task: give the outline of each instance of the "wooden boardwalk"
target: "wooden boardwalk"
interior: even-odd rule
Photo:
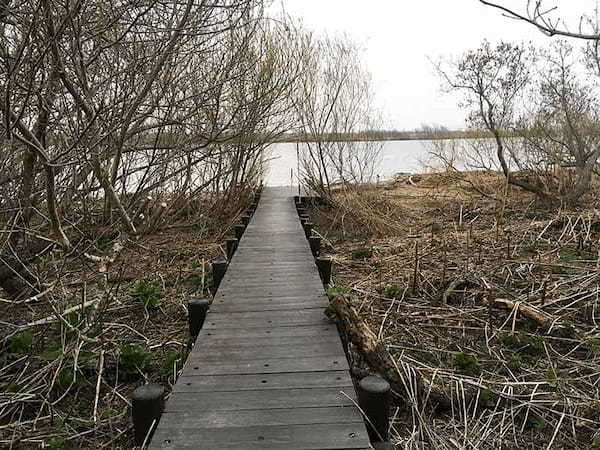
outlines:
[[[336,327],[324,317],[327,302],[316,266],[295,209],[290,188],[265,188],[258,206],[222,281],[203,328],[175,386],[153,438],[151,448],[228,449],[371,449],[364,421],[355,405],[355,393],[346,359]]]

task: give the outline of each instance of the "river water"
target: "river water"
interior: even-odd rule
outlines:
[[[376,166],[374,174],[379,176],[381,180],[389,179],[395,174],[400,172],[413,173],[424,172],[425,164],[429,157],[430,141],[416,140],[410,141],[384,141],[381,156]],[[265,181],[267,185],[276,186],[286,186],[292,184],[297,184],[297,169],[298,165],[296,143],[280,143],[272,145],[269,149],[268,167]]]

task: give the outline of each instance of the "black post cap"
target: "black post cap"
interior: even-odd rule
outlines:
[[[228,260],[231,260],[237,248],[238,242],[239,242],[237,238],[228,238],[230,239],[226,239],[226,251]]]
[[[234,231],[235,235],[238,240],[241,240],[242,237],[246,227],[242,224],[238,224],[234,226]]]
[[[311,236],[313,228],[313,223],[309,221],[305,221],[303,225],[305,233],[305,235],[307,239]]]
[[[219,286],[226,272],[227,268],[227,261],[216,261],[212,263],[212,268],[213,290],[213,296],[217,291]]]
[[[309,238],[309,242],[311,250],[313,257],[315,257],[319,256],[320,252],[321,244],[321,238],[317,236],[310,236]]]
[[[368,419],[367,426],[371,442],[384,442],[388,440],[389,432],[389,416],[391,401],[391,388],[388,382],[379,376],[367,376],[359,382],[358,397],[360,406]]]
[[[330,257],[319,256],[315,259],[323,284],[325,285],[329,285],[331,281],[331,275],[332,261]]]
[[[165,390],[163,386],[152,383],[138,387],[133,393],[132,398],[132,418],[134,429],[135,439],[136,445],[142,445],[144,441],[149,442],[151,436],[157,425],[164,410],[164,402]]]
[[[188,318],[190,335],[193,337],[197,336],[202,328],[203,325],[206,318],[207,313],[209,309],[210,303],[208,299],[194,297],[190,297],[187,304],[188,310]]]

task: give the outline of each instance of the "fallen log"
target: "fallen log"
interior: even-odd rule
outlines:
[[[396,363],[384,345],[361,318],[351,305],[347,298],[340,295],[330,296],[330,302],[325,314],[337,322],[341,330],[358,351],[370,367],[374,371],[389,382],[393,390],[397,394],[407,403],[416,402],[419,407],[426,403],[434,408],[451,409],[453,402],[452,395],[441,387],[427,383],[414,369],[404,371],[405,378],[410,375],[411,379],[403,378]],[[472,392],[465,392],[468,401],[475,399],[477,394],[476,390]]]

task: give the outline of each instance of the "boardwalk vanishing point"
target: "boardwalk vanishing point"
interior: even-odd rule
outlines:
[[[154,449],[371,449],[364,420],[356,404],[356,396],[347,361],[337,328],[324,315],[327,299],[312,253],[296,211],[290,188],[264,188],[260,201],[220,284],[201,331],[169,398],[150,445]]]

